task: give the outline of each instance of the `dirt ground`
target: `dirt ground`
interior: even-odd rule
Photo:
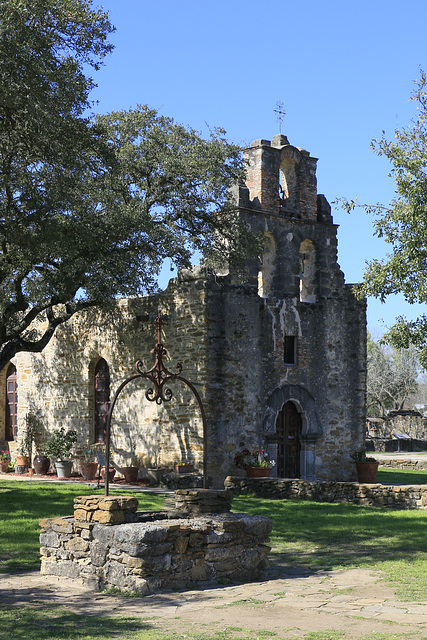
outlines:
[[[184,632],[217,632],[227,629],[234,630],[238,636],[246,631],[256,638],[256,632],[266,632],[279,638],[300,638],[309,632],[327,630],[344,631],[348,637],[359,638],[369,634],[398,634],[391,637],[419,638],[425,634],[427,621],[427,605],[400,601],[395,596],[393,588],[385,583],[380,575],[367,570],[317,571],[303,568],[281,567],[279,575],[262,582],[159,594],[139,598],[107,595],[89,590],[80,583],[32,572],[17,574],[2,574],[0,581],[0,602],[15,607],[28,603],[55,603],[87,615],[118,615],[133,618],[143,618],[157,628],[177,633],[176,638],[182,638]]]

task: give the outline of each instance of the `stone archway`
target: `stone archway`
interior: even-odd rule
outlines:
[[[305,388],[298,385],[285,385],[274,391],[268,399],[263,424],[263,431],[262,436],[266,443],[266,447],[269,454],[274,460],[278,461],[279,451],[279,435],[276,429],[277,419],[284,406],[291,402],[299,416],[300,422],[300,460],[299,477],[310,481],[316,479],[315,455],[316,451],[316,443],[323,434],[323,430],[315,408],[315,402],[313,397]],[[280,465],[275,465],[272,475],[278,475]]]

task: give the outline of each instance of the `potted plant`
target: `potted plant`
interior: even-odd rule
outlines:
[[[255,450],[251,451],[247,448],[243,448],[234,456],[234,463],[237,467],[245,469],[247,477],[269,477],[272,469],[275,464],[275,461],[271,460],[268,455],[264,450]]]
[[[31,465],[32,447],[34,439],[34,425],[31,419],[31,414],[26,414],[25,420],[26,426],[24,433],[21,439],[20,444],[15,462],[15,473],[25,473]]]
[[[46,443],[45,446],[45,450],[46,454],[55,457],[55,465],[58,477],[59,478],[70,477],[71,473],[72,461],[68,459],[70,453],[73,446],[77,441],[77,432],[74,430],[65,431],[64,426],[57,430]]]
[[[10,452],[8,451],[3,450],[1,451],[0,452],[0,469],[2,473],[6,473],[8,469],[10,462]]]
[[[50,458],[45,454],[44,445],[44,441],[46,432],[42,421],[40,417],[34,413],[30,413],[26,415],[27,427],[27,432],[31,433],[32,443],[34,443],[36,453],[35,454],[33,460],[33,466],[35,474],[40,475],[45,475],[48,473],[50,465]]]
[[[351,457],[355,463],[358,479],[359,484],[371,484],[375,483],[378,469],[379,463],[375,458],[366,456],[366,450],[359,450],[352,454]]]
[[[186,461],[180,461],[176,463],[175,462],[174,467],[175,473],[181,473],[179,474],[189,473],[193,473],[194,469],[194,465],[193,464]]]
[[[96,453],[95,448],[91,447],[89,449],[85,450],[79,463],[80,472],[84,480],[93,480],[96,476],[98,468],[98,463],[96,459],[95,461]]]
[[[124,476],[127,483],[138,483],[138,478],[139,468],[138,459],[134,452],[131,457],[130,466],[122,467],[122,471]]]

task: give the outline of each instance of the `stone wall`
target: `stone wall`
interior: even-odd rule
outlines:
[[[74,517],[48,519],[40,521],[41,569],[42,574],[78,579],[97,589],[113,587],[143,595],[165,589],[181,589],[197,584],[251,581],[262,577],[268,566],[269,536],[272,526],[271,520],[265,517],[226,513],[198,515],[194,517],[179,511],[149,512],[137,512],[135,498],[117,497],[84,496],[76,499]]]
[[[427,440],[421,440],[413,438],[403,439],[399,439],[391,437],[367,437],[365,443],[366,447],[366,451],[371,452],[385,453],[408,452],[418,452],[427,451]]]
[[[413,440],[400,440],[400,449],[410,451],[410,450],[419,451],[427,449],[427,418],[422,416],[419,412],[413,411],[402,411],[401,413],[393,412],[384,418],[367,418],[367,427],[370,445],[371,450],[380,451],[394,451],[398,450],[398,441],[392,434],[404,434]]]
[[[350,503],[359,505],[403,509],[425,509],[427,505],[427,485],[402,486],[375,484],[363,484],[344,482],[318,482],[314,483],[301,480],[269,479],[257,479],[239,478],[230,476],[225,479],[225,488],[236,493],[247,493],[266,498],[277,499],[310,500],[321,502],[332,502]]]
[[[403,459],[399,459],[381,460],[381,467],[384,467],[388,469],[392,468],[396,468],[408,470],[423,471],[427,469],[427,457],[425,461],[419,460]]]
[[[79,440],[74,454],[76,462],[80,453],[94,441],[95,418],[93,372],[97,361],[103,357],[109,365],[111,398],[117,388],[126,378],[135,373],[135,361],[141,358],[147,371],[155,364],[151,352],[157,340],[157,332],[152,322],[159,309],[169,317],[162,338],[168,352],[165,364],[174,373],[176,362],[181,362],[183,369],[182,375],[198,386],[199,391],[203,396],[206,379],[206,327],[204,309],[204,281],[201,272],[192,273],[190,277],[185,271],[178,281],[172,280],[167,290],[160,295],[119,301],[110,312],[100,313],[90,311],[76,315],[65,325],[58,328],[53,339],[41,354],[20,354],[16,359],[18,382],[18,423],[20,436],[25,430],[25,414],[30,411],[39,415],[49,434],[63,426],[77,431]],[[112,459],[118,466],[129,465],[134,453],[142,466],[171,468],[175,461],[188,460],[201,467],[203,445],[201,420],[198,406],[191,392],[180,382],[171,382],[170,386],[174,394],[171,402],[160,405],[145,399],[145,390],[152,384],[146,378],[128,384],[122,393],[114,411],[112,425]],[[148,321],[139,322],[138,317],[150,317]],[[19,443],[10,443],[13,451]]]
[[[169,354],[166,365],[173,373],[176,361],[182,363],[184,376],[195,384],[204,404],[207,420],[208,474],[214,487],[223,486],[224,478],[233,472],[233,457],[242,446],[266,449],[277,464],[273,471],[289,478],[289,436],[285,434],[286,419],[292,412],[298,415],[297,453],[293,455],[293,476],[311,480],[352,481],[356,476],[350,455],[364,444],[365,426],[366,364],[366,303],[356,299],[337,262],[337,232],[325,197],[317,194],[316,161],[306,150],[290,145],[286,136],[278,135],[271,141],[257,140],[245,153],[248,164],[247,184],[234,188],[236,211],[255,231],[269,238],[266,260],[249,259],[243,284],[232,275],[207,274],[200,268],[181,272],[160,295],[121,301],[108,313],[85,312],[75,317],[65,326],[59,328],[43,354],[20,354],[16,359],[19,399],[18,420],[21,433],[27,411],[38,412],[50,433],[62,426],[77,429],[79,440],[76,456],[94,440],[95,411],[93,378],[96,364],[103,357],[110,367],[111,395],[133,371],[135,361],[142,358],[146,371],[154,365],[151,351],[157,338],[153,326],[137,319],[157,315],[158,310],[170,318],[162,337]],[[112,459],[119,466],[129,465],[133,453],[144,467],[169,467],[180,458],[194,463],[200,472],[203,452],[202,427],[198,405],[186,385],[172,383],[173,401],[160,406],[145,400],[144,391],[149,385],[140,380],[124,388],[114,411],[112,426]],[[291,362],[285,359],[285,346],[292,342],[294,354]]]

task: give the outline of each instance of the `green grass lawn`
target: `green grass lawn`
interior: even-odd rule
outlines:
[[[35,569],[39,567],[39,559],[38,554],[40,530],[38,524],[40,519],[69,515],[73,514],[73,498],[80,495],[103,494],[103,489],[79,485],[65,485],[37,482],[7,481],[0,478],[0,573]],[[138,495],[140,510],[149,509],[161,509],[163,504],[164,496],[158,494],[142,493]],[[112,489],[111,496],[115,493],[135,495],[135,493]]]
[[[279,571],[281,565],[305,565],[317,570],[360,567],[384,572],[388,580],[394,584],[400,597],[421,602],[427,601],[427,511],[394,511],[348,504],[269,500],[247,496],[234,498],[233,511],[264,515],[273,518],[272,551],[272,572]],[[0,479],[0,572],[13,572],[39,568],[39,519],[72,514],[74,496],[96,493],[92,487],[9,481]],[[48,640],[94,640],[113,637],[123,640],[170,640],[176,638],[157,628],[150,621],[92,616],[88,619],[56,606],[35,604],[16,611],[0,607],[0,640],[10,634],[11,624],[15,639]],[[243,635],[231,629],[218,633],[194,633],[187,631],[185,637],[192,640],[237,640],[268,637],[243,631]],[[140,509],[162,509],[163,495],[145,493],[138,495]],[[347,637],[332,631],[301,636],[301,640],[333,640]],[[404,478],[408,472],[399,472],[397,477]],[[28,620],[31,620],[31,633],[28,634]],[[370,640],[371,636],[363,636],[363,640]]]
[[[267,515],[273,519],[272,548],[272,564],[303,565],[314,569],[367,568],[384,571],[388,579],[396,584],[399,596],[405,599],[427,601],[427,511],[392,510],[337,503],[320,503],[304,501],[286,501],[264,500],[248,497],[238,497],[233,503],[234,508],[251,514]]]
[[[419,471],[395,469],[391,468],[392,469],[378,469],[377,482],[385,484],[427,484],[427,471]]]

